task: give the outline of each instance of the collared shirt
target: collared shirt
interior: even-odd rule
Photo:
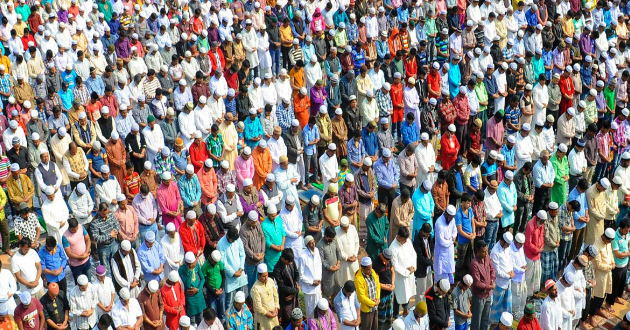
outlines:
[[[81,316],[82,312],[89,310],[93,308],[96,309],[98,302],[99,302],[97,292],[91,284],[88,284],[86,291],[81,291],[80,287],[76,286],[72,289],[68,298],[70,302],[70,311],[73,315],[74,320],[76,323],[77,329],[84,330],[91,330],[96,324],[98,320],[96,311],[87,317]]]
[[[143,242],[139,249],[137,254],[145,280],[148,282],[152,280],[156,280],[160,283],[164,277],[164,272],[156,275],[152,273],[153,271],[166,263],[166,259],[162,245],[158,242],[154,242],[151,248],[147,247],[146,242]]]
[[[379,186],[388,189],[390,189],[393,185],[398,183],[399,179],[399,173],[395,169],[395,165],[391,158],[387,163],[384,162],[382,157],[374,163],[374,168],[377,179],[379,183]]]
[[[62,247],[59,242],[52,253],[49,252],[45,246],[40,249],[39,254],[41,261],[42,273],[44,269],[53,270],[57,270],[60,268],[64,269],[61,274],[57,275],[44,274],[48,282],[58,282],[64,279],[65,277],[65,268],[67,267],[67,257]]]
[[[304,127],[303,132],[304,146],[304,150],[305,154],[309,156],[313,155],[316,151],[316,144],[309,145],[310,142],[316,139],[319,139],[320,137],[319,131],[316,124],[311,127],[310,123]]]
[[[543,165],[542,161],[540,159],[535,165],[533,169],[534,183],[537,188],[541,187],[543,183],[544,184],[553,184],[555,177],[555,172],[552,165],[550,161],[547,161],[547,165]]]
[[[112,310],[110,314],[114,322],[114,326],[117,328],[123,326],[132,326],[136,324],[137,318],[143,315],[142,310],[138,302],[135,298],[131,298],[128,302],[128,307],[124,306],[120,300],[114,305]]]
[[[357,311],[361,307],[357,297],[356,292],[353,292],[348,298],[341,290],[336,296],[334,300],[334,304],[336,312],[339,318],[340,330],[356,330],[360,327],[356,326],[348,326],[344,324],[344,320],[353,321],[358,319]]]

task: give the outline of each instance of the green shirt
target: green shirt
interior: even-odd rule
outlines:
[[[630,235],[626,235],[626,238],[622,237],[618,230],[617,230],[615,238],[612,242],[612,251],[626,252],[628,251],[628,244],[630,240]],[[614,260],[617,267],[624,267],[627,265],[629,257],[621,258],[621,259],[616,257],[613,252]]]
[[[483,81],[481,82],[476,84],[474,90],[479,103],[486,102],[488,101],[488,94],[484,83]],[[487,105],[483,105],[479,104],[479,112],[483,112],[487,109]]]
[[[388,247],[387,239],[389,236],[389,221],[385,214],[381,218],[377,218],[374,211],[367,216],[365,224],[368,232],[366,248],[367,255],[375,261],[378,256],[384,249]]]
[[[266,248],[265,252],[264,261],[267,264],[270,274],[279,260],[282,251],[277,251],[271,248],[271,244],[278,246],[282,245],[283,239],[286,235],[283,225],[282,220],[279,216],[276,216],[275,220],[272,222],[267,216],[261,225],[265,238]]]
[[[565,154],[561,161],[557,158],[557,154],[554,153],[550,160],[554,170],[555,174],[554,184],[551,193],[551,201],[559,204],[557,205],[562,205],[566,202],[568,194],[568,182],[564,180],[563,176],[569,176],[569,171],[568,160]]]
[[[606,105],[612,110],[614,111],[615,109],[615,90],[610,88],[610,86],[606,87],[603,92],[604,93],[604,97],[606,101]]]
[[[544,61],[541,56],[540,58],[534,57],[531,62],[533,67],[535,80],[537,81],[540,75],[541,74],[545,73],[544,62]]]
[[[202,272],[205,278],[207,284],[210,288],[217,289],[221,288],[222,284],[222,271],[224,271],[224,265],[222,261],[220,261],[213,266],[211,265],[209,260],[207,260],[202,267]]]

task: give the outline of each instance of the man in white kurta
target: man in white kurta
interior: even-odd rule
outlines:
[[[323,79],[323,72],[320,65],[317,61],[317,56],[312,56],[309,63],[304,67],[305,81],[305,86],[308,92],[314,86],[318,80]]]
[[[359,268],[358,257],[360,244],[357,230],[355,226],[351,224],[348,217],[342,216],[340,220],[340,226],[336,230],[336,234],[335,239],[340,250],[341,260],[339,273],[340,279],[340,283],[344,283],[349,280],[353,280],[356,272]]]
[[[242,41],[243,47],[245,51],[246,58],[250,63],[250,68],[255,69],[259,66],[259,60],[257,52],[258,42],[258,36],[256,30],[252,26],[252,21],[249,19],[247,19],[245,29],[241,31],[242,37]]]
[[[492,301],[491,323],[498,323],[500,319],[493,319],[493,316],[498,317],[504,312],[512,313],[511,306],[508,302],[511,298],[511,280],[514,276],[512,257],[510,251],[510,246],[513,240],[513,236],[509,231],[504,233],[500,240],[493,246],[490,255],[495,272],[496,278],[495,282],[496,286]]]
[[[280,165],[273,173],[275,177],[275,182],[280,193],[279,196],[281,199],[280,203],[284,203],[288,197],[288,196],[292,196],[295,201],[299,201],[299,198],[297,190],[297,186],[300,181],[300,175],[297,169],[293,166],[289,166],[288,159],[286,155],[282,155],[280,158]],[[297,213],[301,215],[301,210],[298,206]]]
[[[273,106],[272,114],[275,115],[275,108],[278,103],[278,95],[276,90],[276,86],[272,83],[272,73],[265,73],[263,84],[261,88],[262,90],[263,100],[265,105],[269,104]]]
[[[336,155],[336,151],[337,147],[334,143],[330,143],[326,151],[319,159],[319,167],[322,175],[323,187],[323,191],[327,192],[329,184],[337,184],[338,176],[339,169]]]
[[[573,324],[577,325],[582,316],[582,311],[586,306],[586,288],[587,284],[583,272],[584,267],[588,264],[588,258],[584,255],[580,255],[577,259],[570,262],[568,266],[564,270],[564,274],[573,273],[574,277],[573,289],[573,293],[575,302],[575,314],[573,317]]]
[[[412,242],[409,238],[410,234],[407,228],[401,226],[393,242],[391,243],[389,248],[392,254],[391,262],[395,272],[394,293],[394,298],[397,304],[403,305],[404,310],[403,314],[407,314],[408,310],[407,304],[411,298],[415,296],[416,292],[416,281],[414,273],[417,266],[417,255]],[[394,313],[398,312],[395,309]]]
[[[120,245],[120,249],[115,253],[120,253],[122,262],[122,265],[117,265],[115,256],[111,258],[111,267],[114,280],[122,287],[129,290],[132,297],[137,298],[141,291],[141,285],[139,284],[132,288],[131,287],[132,282],[139,282],[142,274],[141,266],[139,258],[137,254],[128,240],[123,240]],[[130,254],[134,254],[135,265],[132,261]],[[123,268],[124,270],[124,274],[129,274],[127,278],[123,277]]]
[[[548,91],[545,80],[539,80],[539,83],[534,86],[533,90],[533,94],[532,98],[534,103],[534,115],[532,119],[532,123],[536,123],[540,120],[544,122],[546,115],[546,108],[549,100],[549,96]]]
[[[453,274],[455,270],[455,262],[454,243],[458,235],[454,217],[456,213],[456,208],[452,205],[448,205],[445,213],[436,220],[434,230],[435,245],[434,250],[434,265],[435,283],[441,279],[448,279],[451,284],[454,284]]]
[[[322,264],[320,252],[315,246],[316,242],[311,235],[305,237],[305,243],[306,247],[303,251],[299,259],[300,285],[304,294],[307,315],[308,319],[313,317],[313,312],[317,303],[322,296],[321,286],[322,274]]]
[[[195,116],[193,112],[192,114],[193,105],[191,101],[184,106],[183,111],[181,111],[178,117],[178,123],[180,131],[180,136],[183,140],[185,149],[188,150],[190,146],[194,140],[194,132],[197,130],[195,120]]]
[[[213,121],[210,115],[210,110],[207,104],[207,100],[206,96],[202,95],[199,98],[198,103],[193,112],[195,119],[196,125],[196,129],[202,133],[202,137],[204,141],[211,132],[211,128]]]
[[[280,159],[283,155],[287,156],[287,148],[283,138],[281,135],[282,134],[282,130],[280,126],[275,126],[272,137],[267,141],[267,146],[270,152],[272,160],[272,172],[276,171],[280,164]]]
[[[433,173],[435,173],[436,157],[435,152],[431,143],[430,143],[428,135],[423,134],[420,144],[416,147],[415,151],[416,163],[418,164],[418,168],[416,182],[417,187],[426,180],[428,180],[432,183],[436,182],[435,181]]]
[[[572,285],[575,281],[575,277],[573,273],[566,273],[560,279],[557,283],[558,297],[562,313],[562,323],[561,330],[573,330],[572,321],[575,314],[575,303]]]
[[[554,281],[550,279],[545,284],[545,289],[548,293],[548,295],[543,302],[539,321],[541,330],[557,330],[562,328],[562,313],[560,303],[558,297],[558,290]]]
[[[153,116],[149,116],[154,120],[148,120],[147,126],[141,131],[143,135],[147,146],[147,160],[153,163],[158,153],[165,147],[164,136],[162,132],[161,127],[155,123],[155,119]]]
[[[184,255],[184,251],[182,242],[178,232],[176,230],[174,223],[169,223],[166,227],[166,235],[163,236],[159,244],[161,244],[167,261],[164,268],[164,274],[168,274],[173,270],[177,271],[183,263]],[[213,207],[216,214],[216,207],[213,203],[207,208]]]
[[[277,104],[278,106],[283,99],[291,100],[292,89],[291,88],[290,81],[288,77],[286,69],[281,69],[279,77],[275,83],[275,87],[277,94]]]
[[[526,262],[523,247],[525,241],[525,237],[523,233],[518,233],[514,236],[514,240],[510,246],[510,255],[512,260],[514,276],[511,280],[512,306],[514,316],[518,321],[522,318],[527,296],[527,289],[525,280]]]
[[[218,90],[215,90],[212,95],[212,96],[208,98],[207,102],[207,106],[209,110],[209,114],[210,122],[218,125],[222,123],[224,116],[226,112],[225,103],[223,97],[227,94],[224,94]]]
[[[291,248],[295,255],[300,255],[304,248],[303,240],[304,235],[303,226],[303,220],[298,208],[296,205],[297,199],[295,199],[293,195],[289,195],[286,199],[284,206],[279,214],[280,219],[281,219],[286,236],[285,241],[285,248]]]
[[[68,228],[68,224],[69,210],[63,198],[58,194],[56,194],[55,189],[50,186],[46,186],[43,191],[47,198],[44,201],[41,207],[42,214],[47,227],[48,233],[56,238],[57,242],[61,242],[63,235]]]
[[[517,171],[521,168],[525,162],[531,162],[533,153],[533,146],[530,135],[531,127],[530,123],[524,123],[522,126],[522,130],[516,134],[515,153],[516,158],[517,162]]]

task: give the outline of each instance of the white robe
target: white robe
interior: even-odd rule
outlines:
[[[416,181],[416,185],[419,186],[427,179],[433,183],[435,180],[435,175],[432,175],[436,172],[430,173],[428,172],[431,166],[436,166],[436,157],[435,152],[431,143],[428,143],[426,147],[421,143],[416,147],[415,153],[416,161],[418,168]]]
[[[358,257],[359,253],[359,239],[357,230],[354,225],[350,224],[346,232],[341,227],[337,227],[335,239],[340,250],[341,260],[339,274],[340,272],[340,283],[344,283],[349,280],[353,280],[356,272],[359,268]],[[352,256],[357,258],[354,262],[347,261],[347,259]]]
[[[300,176],[296,168],[292,166],[288,166],[285,171],[282,167],[278,167],[274,172],[276,183],[278,189],[281,194],[281,198],[280,205],[284,205],[287,196],[291,195],[295,198],[296,204],[300,201],[297,190],[297,186],[300,181]],[[299,179],[294,183],[290,182],[293,177]],[[298,208],[298,212],[301,217],[301,210],[302,209]]]
[[[138,256],[136,252],[132,249],[130,253],[135,253],[135,266],[131,262],[130,254],[122,258],[123,265],[117,265],[115,260],[112,256],[111,261],[111,267],[113,275],[114,280],[123,287],[129,288],[132,299],[133,298],[137,298],[140,293],[142,289],[141,284],[132,289],[130,287],[131,281],[138,280],[140,279],[140,275],[142,274],[140,261]],[[122,276],[120,271],[120,267],[124,267],[127,274],[131,274],[127,277],[131,280],[129,281],[125,280]]]
[[[188,150],[194,139],[190,136],[196,131],[195,116],[192,112],[188,114],[183,111],[178,115],[178,122],[181,134],[180,135],[183,140],[185,149]]]
[[[272,160],[272,171],[274,173],[279,166],[279,158],[283,155],[287,155],[287,148],[285,144],[284,140],[281,135],[277,141],[273,136],[267,141],[267,146],[270,152]]]
[[[203,141],[210,133],[210,129],[213,123],[213,121],[210,115],[210,111],[208,106],[206,104],[203,108],[199,108],[201,104],[198,104],[196,108],[195,108],[193,112],[195,119],[196,124],[196,128],[202,133]]]
[[[176,232],[173,240],[172,241],[168,235],[166,235],[161,239],[160,243],[162,246],[167,261],[164,268],[164,274],[169,274],[173,270],[177,271],[183,262],[184,251],[182,243],[180,238],[179,233]]]
[[[558,281],[556,285],[558,289],[558,297],[556,298],[560,303],[562,314],[562,323],[561,330],[572,330],[572,325],[573,316],[570,311],[575,311],[575,301],[572,286],[565,287],[561,281]]]
[[[307,90],[307,94],[310,90],[315,84],[318,79],[323,79],[323,72],[319,63],[316,63],[314,66],[310,63],[304,67],[305,79],[305,86]]]
[[[160,126],[156,123],[153,130],[147,125],[142,131],[147,147],[147,160],[153,163],[159,151],[165,146],[164,137]]]
[[[275,84],[275,88],[277,93],[277,101],[276,105],[279,105],[285,97],[287,100],[291,100],[292,89],[291,88],[289,79],[287,77],[283,82],[281,78],[277,80]]]
[[[299,211],[299,204],[293,207],[293,211],[288,211],[284,206],[279,215],[282,221],[283,227],[286,234],[285,247],[291,248],[296,256],[304,250],[304,244],[303,219]],[[299,230],[299,234],[297,233]]]
[[[328,187],[330,183],[330,180],[337,177],[339,171],[338,166],[336,154],[330,157],[325,152],[319,159],[319,164],[320,170],[322,174],[323,184],[323,191],[326,192],[328,191]]]
[[[518,167],[517,170],[521,168],[525,162],[532,162],[532,156],[534,148],[530,136],[524,137],[521,134],[517,134],[517,140],[515,146],[515,153]]]
[[[246,58],[250,63],[250,68],[256,68],[259,64],[259,60],[257,52],[254,51],[254,48],[257,48],[259,43],[258,40],[258,36],[256,32],[253,27],[248,32],[245,28],[241,33],[243,38],[242,41],[245,52]]]
[[[456,239],[458,234],[454,218],[448,224],[443,214],[436,220],[434,230],[435,243],[434,254],[434,263],[433,268],[436,275],[436,279],[446,278],[449,274],[453,274],[455,270],[454,251],[454,239]]]
[[[576,270],[572,261],[569,265],[565,268],[564,273],[573,273],[575,278],[573,286],[573,294],[575,302],[575,315],[572,319],[576,320],[580,319],[582,315],[582,311],[585,307],[586,303],[586,292],[585,294],[586,286],[586,281],[582,270]]]
[[[61,199],[59,194],[55,194],[54,200],[52,202],[47,198],[45,199],[41,208],[42,214],[47,227],[48,234],[54,236],[58,242],[61,242],[63,235],[68,228],[68,223],[69,211],[65,202],[62,197]],[[60,224],[63,222],[63,226]]]
[[[541,330],[557,330],[562,327],[562,322],[563,318],[560,304],[558,296],[554,301],[548,295],[545,299],[542,305],[540,319],[539,319]]]
[[[269,35],[265,32],[264,36],[258,32],[258,38],[257,51],[260,69],[266,69],[272,67],[272,61],[269,49],[270,44],[269,39]]]
[[[410,267],[417,268],[417,254],[410,239],[407,239],[405,243],[401,245],[397,238],[390,245],[390,250],[392,254],[392,265],[395,272],[395,287],[394,292],[396,300],[400,303],[407,303],[416,294],[416,280],[413,272],[408,269]]]

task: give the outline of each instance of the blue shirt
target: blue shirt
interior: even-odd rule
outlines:
[[[67,71],[63,71],[60,75],[63,82],[64,82],[68,83],[69,89],[70,90],[72,90],[74,88],[75,82],[77,75],[75,71],[71,71],[69,74]]]
[[[245,142],[251,149],[257,146],[260,140],[256,141],[251,139],[258,137],[263,137],[264,133],[261,123],[258,117],[256,117],[252,121],[251,117],[247,117],[244,122],[245,126],[244,133]]]
[[[139,260],[144,277],[147,282],[153,280],[160,282],[164,277],[164,271],[158,275],[151,274],[154,270],[160,268],[160,266],[166,263],[166,258],[162,246],[159,242],[154,242],[151,248],[148,248],[145,240],[140,247],[137,253]]]
[[[506,144],[505,143],[502,147],[501,154],[504,155],[505,161],[507,166],[514,166],[515,162],[515,149],[514,145],[511,149],[508,148]]]
[[[528,10],[525,14],[525,17],[529,26],[536,28],[536,26],[538,23],[537,12],[532,12],[532,10]]]
[[[42,272],[45,276],[48,282],[52,282],[55,283],[59,282],[65,278],[65,270],[67,266],[67,258],[65,253],[61,245],[57,244],[57,245],[52,255],[43,245],[38,254],[41,260],[41,264]],[[44,273],[44,269],[53,270],[58,270],[59,268],[63,268],[63,270],[60,274],[56,276]]]
[[[513,207],[517,202],[517,192],[514,183],[511,183],[509,187],[507,185],[503,180],[499,185],[497,192],[498,199],[502,207],[503,215],[501,221],[502,227],[506,227],[514,223],[514,211]]]
[[[577,221],[580,217],[585,216],[588,211],[588,205],[585,192],[581,193],[576,189],[578,188],[573,188],[568,197],[568,201],[577,200],[580,204],[580,209],[573,212],[574,223],[576,230],[583,229],[588,224],[580,221]]]
[[[394,161],[390,158],[386,165],[383,160],[383,158],[379,158],[374,164],[374,168],[377,179],[379,186],[383,188],[390,189],[393,185],[398,183],[399,179],[399,174],[395,170],[395,166]]]
[[[192,178],[188,179],[187,175],[182,175],[178,181],[178,185],[183,203],[185,207],[192,207],[194,202],[198,202],[201,197],[201,188],[196,174],[193,174]]]
[[[67,110],[71,108],[74,100],[74,95],[71,88],[68,88],[65,93],[62,88],[58,93],[62,101],[62,104],[66,111]]]
[[[85,80],[85,84],[88,89],[89,93],[95,92],[100,96],[104,95],[105,91],[105,86],[103,81],[100,76],[96,76],[96,78],[92,78],[91,76]]]
[[[362,163],[363,158],[367,156],[367,153],[363,144],[360,140],[357,146],[353,137],[347,142],[347,159],[349,163],[350,168],[353,173],[357,171],[358,167],[353,166],[352,163]]]
[[[553,184],[555,177],[555,172],[552,165],[548,160],[545,167],[540,159],[534,166],[533,171],[533,175],[535,187],[538,188],[543,184]]]
[[[406,147],[409,143],[413,143],[417,141],[419,141],[419,129],[418,131],[417,126],[415,123],[409,124],[406,120],[402,122],[401,128],[401,132],[403,141],[403,145]]]
[[[174,151],[172,151],[170,155],[173,160],[175,167],[181,171],[185,170],[186,167],[188,163],[188,159],[189,154],[187,149],[182,149],[181,151],[181,155]]]
[[[377,153],[379,148],[377,135],[376,132],[374,132],[370,133],[367,128],[366,126],[363,130],[362,135],[362,143],[368,156],[375,156]]]
[[[468,208],[468,215],[465,214],[460,206],[457,211],[455,216],[456,226],[462,226],[462,229],[464,232],[469,234],[472,233],[472,224],[473,212],[472,208]],[[471,241],[467,238],[458,234],[458,244],[465,244]]]
[[[316,151],[316,144],[309,145],[309,143],[316,139],[320,139],[320,135],[316,123],[312,126],[309,124],[304,127],[303,133],[304,147],[304,153],[309,156],[314,155]]]

